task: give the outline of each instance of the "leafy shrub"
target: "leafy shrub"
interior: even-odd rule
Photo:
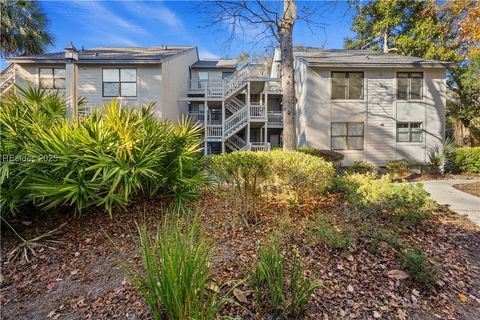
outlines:
[[[206,161],[209,173],[216,178],[219,182],[223,182],[233,187],[239,200],[243,218],[247,225],[254,220],[256,223],[255,205],[260,192],[259,191],[260,186],[268,180],[271,176],[271,167],[266,153],[247,151],[245,152],[239,152],[225,153],[208,157]]]
[[[342,153],[331,150],[324,150],[311,147],[301,147],[296,149],[296,151],[314,156],[316,156],[321,158],[328,162],[337,163],[341,162],[344,158],[344,156]]]
[[[272,243],[260,248],[255,272],[253,276],[252,283],[257,300],[258,305],[264,308],[273,315],[281,318],[287,316],[295,318],[299,317],[304,311],[312,294],[320,285],[309,278],[304,278],[304,270],[297,255],[293,257],[288,284],[286,275],[287,263],[285,258],[281,253],[281,248],[277,240]]]
[[[388,173],[389,173],[396,177],[402,177],[406,176],[409,172],[411,167],[411,162],[407,160],[403,159],[399,159],[401,160],[390,160],[385,163],[385,167],[387,168]]]
[[[334,170],[331,164],[319,158],[297,152],[287,152],[279,151],[261,152],[241,151],[239,152],[226,153],[209,157],[205,160],[207,169],[210,175],[220,183],[224,183],[233,188],[237,197],[240,201],[240,206],[245,222],[256,221],[255,206],[262,186],[280,189],[280,192],[293,193],[290,198],[292,206],[297,205],[298,195],[302,192],[313,194],[322,194],[330,184],[334,175]]]
[[[30,203],[44,209],[65,205],[74,207],[77,213],[88,207],[102,205],[110,214],[114,206],[123,207],[132,197],[143,193],[149,195],[161,194],[167,198],[173,198],[179,210],[195,197],[204,183],[203,174],[198,163],[200,128],[187,121],[182,121],[179,125],[158,121],[153,114],[153,104],[137,110],[122,107],[115,101],[103,106],[104,112],[97,109],[89,116],[72,123],[65,119],[62,112],[50,111],[64,109],[50,105],[51,101],[35,90],[28,98],[16,97],[2,104],[0,114],[2,155],[8,155],[7,162],[2,158],[0,180],[2,196],[1,205],[2,214],[6,212],[15,213],[19,206]]]
[[[418,248],[410,248],[405,250],[400,253],[401,265],[405,270],[412,278],[416,282],[426,287],[431,288],[435,285],[436,281],[436,273],[428,267],[428,259],[426,255]]]
[[[391,182],[390,177],[384,176],[377,178],[371,174],[354,174],[343,177],[343,185],[347,193],[349,201],[358,207],[365,210],[379,210],[387,213],[394,218],[412,225],[416,225],[426,217],[428,209],[432,204],[428,194],[424,189],[421,184],[395,183]]]
[[[371,173],[375,173],[376,169],[376,168],[373,164],[363,161],[355,161],[353,164],[347,167],[345,172],[349,174],[357,173],[362,174]]]
[[[455,159],[455,163],[458,168],[463,171],[473,173],[480,173],[480,147],[462,147],[456,149]]]
[[[198,228],[198,221],[184,225],[174,219],[174,221],[158,227],[156,234],[152,236],[151,230],[145,225],[138,226],[142,264],[141,271],[125,260],[121,260],[122,265],[132,283],[150,308],[151,315],[155,319],[214,319],[223,299],[219,299],[215,292],[208,292],[208,284],[211,279],[210,272],[210,266],[211,260],[210,249]]]
[[[428,153],[430,172],[434,173],[443,174],[445,171],[445,169],[449,170],[453,169],[454,160],[455,156],[455,146],[454,141],[450,139],[446,139],[443,143],[437,144],[429,149]]]
[[[298,195],[300,192],[304,192],[318,195],[324,193],[329,186],[334,176],[334,170],[333,165],[317,157],[297,152],[280,152],[274,151],[267,153],[271,160],[272,171],[276,177],[276,181],[283,190],[292,191]]]

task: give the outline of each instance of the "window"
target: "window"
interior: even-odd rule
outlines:
[[[364,140],[364,122],[331,122],[331,150],[363,150]]]
[[[39,83],[41,88],[60,89],[65,89],[65,81],[66,73],[65,69],[57,68],[39,68],[39,75],[40,79]]]
[[[332,99],[363,99],[363,89],[364,83],[363,79],[364,75],[363,72],[332,72]]]
[[[417,72],[397,72],[397,99],[402,100],[419,100],[423,99],[423,73]]]
[[[207,87],[209,77],[209,73],[207,72],[198,72],[198,78],[199,82],[198,83],[198,87],[201,89],[203,89]]]
[[[233,74],[233,72],[222,72],[222,79],[223,79],[227,78]]]
[[[103,69],[103,97],[137,97],[137,84],[136,69]]]
[[[420,122],[397,122],[397,142],[422,142],[423,138],[422,123]]]

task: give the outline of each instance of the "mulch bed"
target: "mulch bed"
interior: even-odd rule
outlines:
[[[475,196],[480,197],[480,182],[474,182],[476,183],[461,184],[457,184],[452,186],[457,189],[466,193],[468,193]]]
[[[455,174],[451,173],[441,174],[430,174],[426,173],[422,174],[417,174],[413,173],[406,177],[406,180],[414,182],[418,182],[432,180],[471,180],[480,179],[480,174],[476,173],[463,173]]]
[[[409,279],[399,280],[388,277],[387,271],[401,268],[395,250],[387,246],[382,247],[380,253],[374,254],[369,252],[370,239],[360,237],[347,253],[311,243],[304,221],[311,219],[319,212],[330,215],[337,221],[347,221],[352,218],[352,209],[340,195],[331,195],[303,200],[298,208],[290,208],[285,201],[272,196],[263,198],[258,204],[259,222],[256,228],[247,228],[225,194],[210,191],[201,198],[199,205],[202,209],[202,224],[208,237],[214,244],[213,278],[218,286],[227,283],[225,290],[249,276],[255,265],[256,248],[276,230],[281,229],[286,242],[300,250],[307,272],[323,282],[323,287],[316,290],[305,315],[306,319],[477,319],[480,312],[480,230],[467,220],[444,208],[437,210],[433,216],[416,227],[400,234],[401,243],[418,246],[428,255],[437,270],[439,281],[435,289],[429,291],[418,286]],[[19,242],[7,228],[2,233],[2,267],[0,296],[2,304],[2,319],[148,319],[148,310],[119,268],[113,251],[120,250],[129,260],[138,263],[135,221],[145,221],[152,226],[164,218],[157,201],[140,199],[123,212],[114,212],[113,220],[100,212],[86,212],[81,219],[74,219],[60,210],[54,213],[36,213],[33,218],[17,218],[14,225],[23,236],[29,238],[52,229],[65,222],[64,233],[57,238],[63,243],[55,245],[56,250],[45,249],[29,263],[18,260],[8,262],[7,255]],[[237,287],[247,295],[247,303],[229,303],[222,311],[222,315],[239,316],[245,319],[269,319],[265,315],[255,312],[255,301],[246,282]],[[22,221],[32,222],[28,227]],[[112,241],[118,249],[112,250]]]

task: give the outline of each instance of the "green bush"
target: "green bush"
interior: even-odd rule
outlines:
[[[319,214],[315,220],[312,226],[315,240],[319,242],[320,244],[324,244],[335,249],[347,250],[351,244],[355,241],[355,238],[346,231],[337,229],[329,220],[325,215]]]
[[[348,174],[359,173],[359,174],[374,173],[376,172],[376,168],[373,164],[363,161],[358,160],[360,161],[356,161],[351,165],[347,167],[345,172]]]
[[[247,225],[250,222],[256,222],[255,206],[260,192],[260,186],[266,182],[271,176],[271,167],[266,153],[262,152],[243,151],[241,152],[236,151],[231,153],[225,153],[209,157],[205,160],[207,164],[207,169],[211,176],[217,179],[218,183],[225,183],[234,188],[235,194],[240,201],[240,206],[243,218]]]
[[[298,195],[303,192],[316,195],[323,194],[330,185],[334,176],[334,170],[333,165],[317,157],[297,152],[282,152],[275,151],[267,153],[271,160],[272,172],[275,176],[276,183],[279,184],[282,190],[292,191]]]
[[[314,156],[320,157],[321,158],[328,162],[337,163],[341,162],[344,158],[344,156],[342,153],[331,150],[324,150],[311,147],[301,147],[296,149],[296,151]]]
[[[130,280],[148,305],[153,319],[197,319],[201,320],[214,319],[223,300],[218,298],[216,292],[208,290],[208,284],[211,279],[211,251],[203,236],[199,231],[197,220],[190,224],[182,224],[177,221],[178,217],[174,217],[173,221],[157,228],[156,234],[152,236],[151,230],[145,225],[139,225],[140,252],[142,259],[142,267],[138,269],[126,260],[121,260],[122,266],[128,275]]]
[[[276,239],[272,243],[260,248],[259,251],[255,272],[252,279],[252,284],[257,300],[257,304],[275,317],[284,318],[288,316],[295,319],[302,315],[314,290],[321,286],[310,278],[304,278],[304,270],[300,263],[299,257],[295,255],[292,262],[291,267],[289,281],[287,281],[286,268],[287,270],[287,261],[281,253],[281,247]]]
[[[480,147],[462,147],[456,149],[455,156],[455,165],[461,170],[466,172],[475,173],[480,173]]]
[[[153,115],[153,104],[139,110],[122,107],[115,101],[103,106],[104,112],[97,109],[90,115],[72,123],[65,119],[61,99],[53,104],[51,96],[43,97],[43,91],[27,93],[28,98],[15,97],[1,104],[0,113],[2,161],[0,169],[1,198],[1,213],[15,213],[20,206],[31,203],[43,209],[48,209],[63,205],[73,207],[78,214],[87,207],[101,206],[111,214],[113,206],[122,207],[138,194],[160,195],[173,199],[179,209],[184,208],[186,203],[195,198],[205,180],[198,161],[201,129],[191,122],[183,121],[178,125],[159,121]]]
[[[410,171],[411,165],[412,165],[410,161],[403,159],[399,159],[401,160],[390,160],[385,163],[385,166],[388,172],[394,176],[399,177],[403,177],[407,175]]]
[[[358,207],[365,210],[377,210],[382,211],[394,218],[412,225],[416,225],[427,216],[427,213],[432,204],[428,194],[421,184],[393,183],[388,175],[377,178],[372,174],[354,174],[343,177],[343,186],[347,192],[348,200]]]
[[[430,288],[434,287],[436,280],[436,273],[428,267],[428,259],[426,255],[418,248],[411,248],[403,250],[400,254],[401,265],[405,270],[412,278],[416,282],[425,287]]]

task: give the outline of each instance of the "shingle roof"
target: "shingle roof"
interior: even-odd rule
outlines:
[[[438,67],[447,67],[448,63],[443,61],[431,60],[420,58],[389,53],[387,54],[378,51],[364,50],[330,49],[306,48],[294,51],[295,58],[304,60],[309,66],[344,66],[348,67],[375,66],[379,67],[384,66],[405,66]]]
[[[150,47],[102,47],[82,50],[78,50],[78,63],[130,63],[134,62],[149,63],[159,63],[173,56],[195,48],[194,46],[154,46]],[[11,62],[54,63],[63,63],[66,61],[64,52],[57,52],[53,53],[48,53],[40,55],[15,57],[6,59]]]
[[[236,68],[237,64],[237,60],[235,59],[220,59],[218,60],[200,60],[196,62],[191,66],[194,68],[232,68],[232,69]]]

